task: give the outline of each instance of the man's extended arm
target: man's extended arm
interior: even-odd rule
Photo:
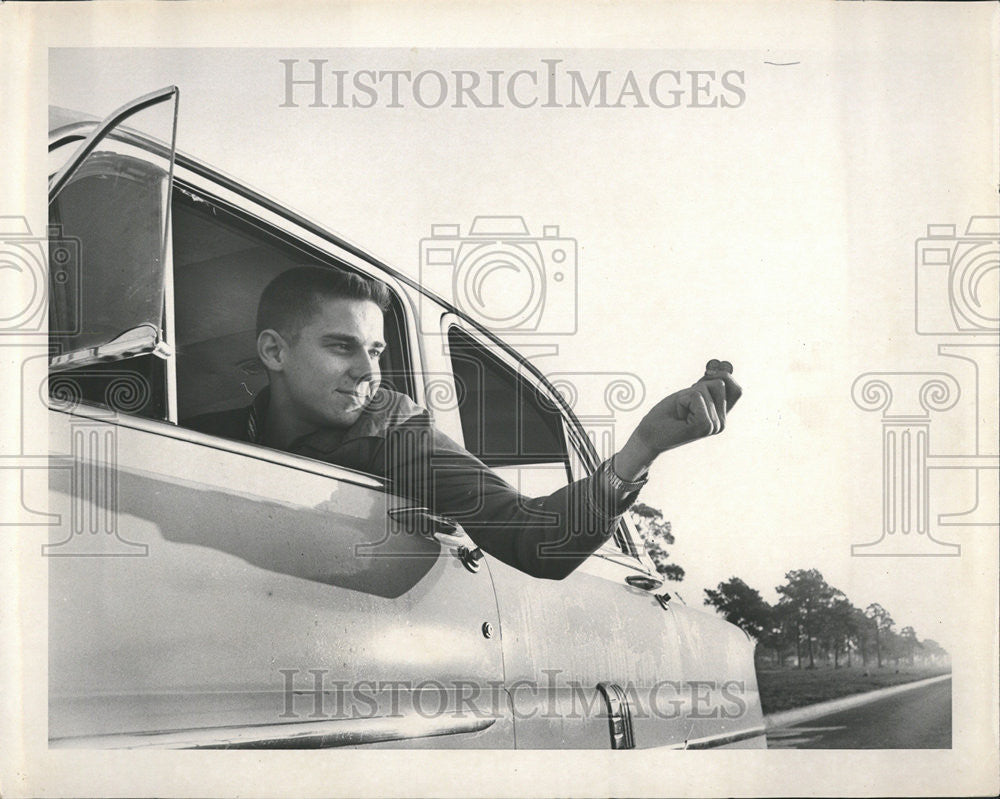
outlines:
[[[691,388],[672,394],[656,405],[644,418],[621,451],[589,477],[570,484],[542,498],[526,498],[466,450],[427,424],[409,424],[396,429],[386,442],[387,473],[398,492],[461,524],[476,544],[499,560],[537,577],[560,579],[568,575],[611,536],[619,517],[636,499],[638,490],[626,484],[639,478],[661,452],[723,430],[727,411],[740,396],[740,388],[724,370],[711,370]]]

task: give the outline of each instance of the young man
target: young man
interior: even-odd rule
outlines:
[[[352,274],[320,267],[298,267],[280,274],[262,292],[257,315],[257,353],[268,373],[269,385],[245,408],[201,416],[187,422],[187,426],[216,435],[253,442],[381,476],[392,482],[392,491],[461,524],[479,547],[506,563],[540,578],[562,579],[612,535],[619,516],[635,501],[649,466],[664,451],[723,431],[728,411],[741,395],[727,362],[711,361],[704,377],[691,387],[665,397],[646,414],[623,448],[592,475],[538,499],[523,496],[462,447],[434,428],[430,414],[405,396],[380,386],[379,358],[385,347],[382,318],[391,298],[384,284]]]

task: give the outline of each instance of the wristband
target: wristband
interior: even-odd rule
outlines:
[[[616,492],[620,495],[627,495],[639,490],[645,485],[648,480],[648,471],[643,473],[638,480],[628,481],[619,476],[614,469],[614,456],[605,462],[606,468],[604,469],[605,479]]]

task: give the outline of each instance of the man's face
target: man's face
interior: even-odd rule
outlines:
[[[294,412],[303,421],[313,425],[346,428],[355,422],[380,382],[379,357],[385,348],[383,337],[383,313],[375,303],[366,300],[324,299],[302,328],[297,337],[286,343],[280,369]]]

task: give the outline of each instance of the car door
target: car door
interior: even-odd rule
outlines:
[[[718,619],[682,606],[663,589],[662,582],[623,524],[609,542],[562,581],[535,579],[488,557],[500,609],[506,684],[511,700],[518,748],[618,748],[737,744],[750,739],[763,740],[750,643],[742,632]],[[530,365],[455,316],[444,320],[444,331],[455,373],[463,386],[460,416],[467,446],[524,493],[538,496],[592,472],[598,462],[588,439],[601,436],[600,424],[590,431],[580,428],[550,387]]]
[[[513,745],[512,721],[504,693],[496,600],[488,571],[471,572],[458,556],[463,534],[391,494],[380,478],[244,442],[195,432],[177,423],[195,412],[243,405],[264,379],[251,365],[254,317],[242,318],[270,271],[300,260],[366,272],[373,265],[296,225],[286,211],[200,165],[144,137],[111,124],[53,196],[49,214],[81,248],[79,292],[54,293],[53,321],[81,310],[72,336],[58,324],[51,329],[50,416],[50,507],[57,521],[45,553],[49,558],[49,738],[51,747],[226,747],[434,746],[506,748]],[[419,369],[407,304],[396,297],[390,322],[395,365]],[[52,150],[76,149],[91,127],[62,126]],[[146,225],[144,235],[131,235],[119,222],[130,215],[166,223]],[[137,262],[152,270],[143,280],[119,279]],[[134,184],[157,187],[140,196],[125,190]],[[138,328],[123,340],[116,332]]]

